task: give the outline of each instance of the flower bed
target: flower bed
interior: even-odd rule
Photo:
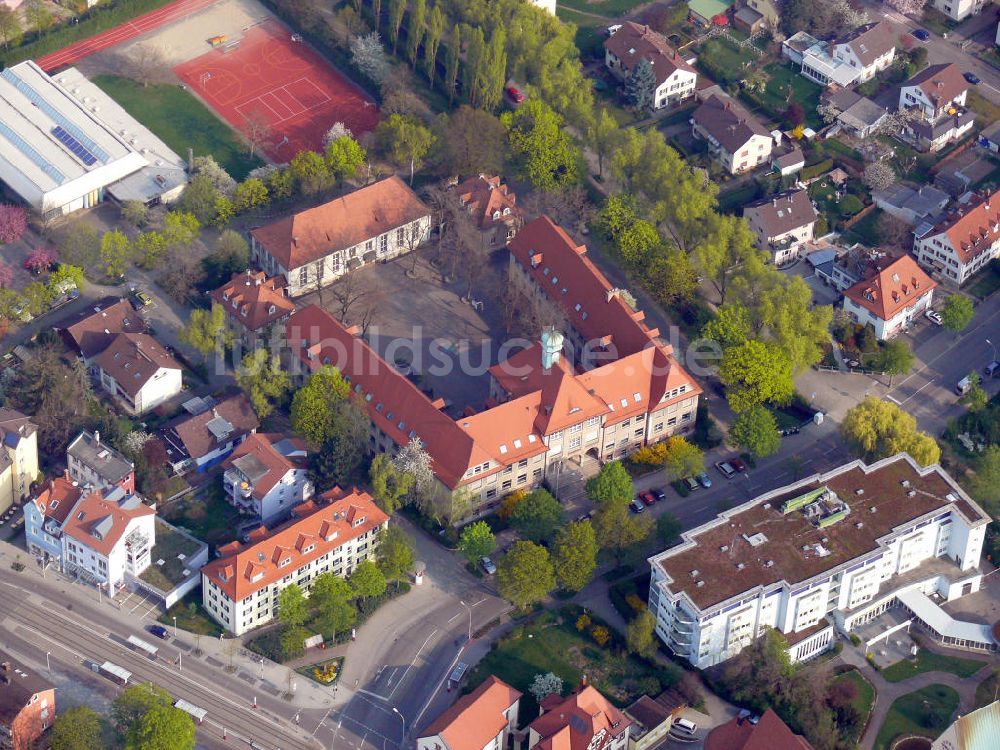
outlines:
[[[344,661],[344,657],[340,656],[311,665],[298,668],[296,671],[301,674],[324,686],[331,686],[337,683],[342,672]]]

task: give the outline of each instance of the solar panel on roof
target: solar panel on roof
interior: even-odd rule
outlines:
[[[16,147],[19,151],[27,157],[56,183],[61,184],[65,181],[65,177],[58,169],[48,162],[45,158],[17,133],[4,123],[0,121],[0,134]]]
[[[57,125],[51,131],[53,135],[87,166],[91,166],[97,162],[97,158],[72,135],[65,130],[62,126]]]

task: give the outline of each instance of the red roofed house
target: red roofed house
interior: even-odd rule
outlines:
[[[274,330],[283,330],[283,323],[295,309],[294,303],[288,298],[283,277],[268,278],[262,271],[249,271],[234,274],[228,283],[211,293],[213,301],[225,309],[227,326],[238,336],[247,350],[252,350],[268,343]]]
[[[962,285],[993,259],[1000,257],[1000,189],[988,195],[978,195],[939,224],[922,232],[915,237],[913,252],[920,264],[945,277],[956,285]]]
[[[203,472],[221,461],[259,427],[259,421],[248,398],[241,393],[229,397],[200,413],[187,415],[174,421],[160,432],[166,445],[168,458],[174,470],[179,473],[193,469]]]
[[[917,319],[932,308],[933,291],[937,284],[921,269],[910,254],[894,259],[885,257],[872,268],[872,273],[844,291],[843,308],[852,321],[863,326],[872,325],[878,338],[882,340],[892,338],[908,326],[912,320]]]
[[[607,700],[601,693],[588,684],[565,699],[556,694],[550,695],[541,702],[542,714],[528,726],[527,746],[528,750],[535,748],[539,750],[626,750],[631,722],[626,715]]]
[[[266,524],[290,512],[292,508],[311,497],[314,489],[307,476],[305,445],[296,438],[287,438],[271,433],[252,433],[240,444],[224,462],[223,485],[231,503],[244,513],[257,517]]]
[[[56,709],[54,687],[38,676],[36,670],[16,661],[10,654],[0,651],[0,748],[15,750],[29,750],[43,745],[39,741],[43,734],[54,722]]]
[[[397,176],[392,176],[315,207],[298,212],[251,230],[252,257],[268,276],[284,275],[289,296],[296,297],[331,283],[344,274],[361,266],[393,258],[414,249],[426,240],[430,233],[431,212],[408,186]]]
[[[625,291],[614,288],[561,228],[544,216],[524,227],[510,244],[509,283],[521,286],[529,297],[554,308],[567,323],[568,357],[563,361],[564,335],[556,330],[545,331],[541,342],[491,368],[491,398],[485,410],[453,419],[443,412],[444,400],[431,401],[418,388],[330,314],[315,305],[296,312],[289,320],[286,337],[297,366],[306,374],[327,364],[339,368],[365,406],[371,421],[370,448],[388,453],[418,438],[430,456],[439,487],[438,498],[442,512],[450,516],[456,491],[471,501],[453,521],[466,521],[489,512],[511,490],[535,488],[548,476],[591,462],[613,458],[693,427],[700,388],[675,359],[670,346],[659,342],[657,329],[648,329]]]
[[[516,203],[516,196],[499,176],[490,176],[479,174],[460,183],[453,188],[461,205],[465,207],[471,216],[482,237],[482,247],[486,250],[493,250],[506,246],[523,224],[523,215]]]
[[[426,727],[416,741],[416,750],[506,750],[508,739],[517,727],[520,692],[496,677],[492,675],[470,693],[461,697]]]
[[[40,486],[36,487],[30,500],[24,504],[23,511],[25,522],[26,545],[29,552],[44,562],[61,560],[63,548],[62,539],[62,527],[73,508],[84,492],[78,481],[73,480],[68,470],[65,475],[50,479]]]
[[[705,739],[704,750],[812,750],[812,746],[800,735],[794,734],[772,709],[768,708],[756,723],[750,717],[743,715],[736,717],[712,730]]]
[[[770,161],[775,142],[769,131],[749,112],[729,96],[713,94],[693,113],[691,118],[694,137],[707,140],[709,152],[730,174],[742,174]]]
[[[639,61],[645,59],[651,64],[654,75],[654,90],[650,99],[652,109],[656,110],[682,101],[694,95],[697,82],[697,73],[666,40],[663,36],[644,25],[626,21],[604,42],[606,67],[620,80],[625,81]]]
[[[129,414],[139,416],[166,402],[182,391],[182,369],[180,364],[151,337],[144,333],[121,333],[114,337],[109,344],[94,360],[102,387]]]
[[[969,83],[965,80],[959,67],[952,62],[927,67],[902,84],[899,97],[898,109],[910,111],[915,117],[906,122],[899,136],[911,142],[921,151],[938,151],[949,143],[959,140],[971,131],[974,124],[974,112],[965,108]]]
[[[293,581],[307,591],[318,574],[330,572],[339,577],[347,577],[361,561],[375,558],[378,534],[388,526],[388,517],[375,504],[370,495],[355,489],[350,492],[335,487],[317,498],[298,505],[292,509],[292,519],[272,531],[263,527],[252,532],[248,543],[233,542],[218,549],[219,557],[201,568],[203,606],[229,632],[239,635],[269,622],[277,615],[278,593]]]
[[[145,322],[127,300],[113,297],[108,297],[98,301],[78,319],[60,331],[68,344],[78,352],[83,360],[88,364],[109,346],[114,338],[121,333],[144,333],[148,330]]]

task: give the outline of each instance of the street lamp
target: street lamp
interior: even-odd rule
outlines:
[[[48,650],[46,653],[46,665],[47,671],[51,671],[49,657],[50,657],[50,653]]]
[[[393,707],[392,711],[399,716],[402,724],[402,736],[400,746],[401,748],[406,738],[406,726],[405,719],[402,714],[397,707]]]
[[[460,600],[460,604],[468,609],[469,617],[468,642],[472,640],[472,611],[471,606]]]
[[[263,680],[264,676],[264,657],[261,657],[260,662],[259,661],[260,667],[259,677],[262,681]]]
[[[177,638],[177,617],[175,616],[173,617],[174,633],[174,637]]]

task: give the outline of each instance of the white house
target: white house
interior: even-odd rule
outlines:
[[[518,712],[521,693],[492,674],[472,692],[462,696],[453,704],[422,730],[416,741],[416,750],[505,750],[518,726]]]
[[[763,494],[682,535],[682,543],[650,558],[652,577],[648,607],[656,618],[656,634],[675,653],[700,669],[728,660],[771,627],[781,632],[789,643],[793,662],[810,658],[833,646],[835,630],[847,634],[897,605],[916,611],[929,636],[947,645],[991,652],[997,647],[986,627],[982,637],[964,637],[970,629],[929,597],[936,594],[943,603],[979,590],[983,575],[979,563],[989,517],[940,466],[921,467],[905,453],[868,465],[856,461]]]
[[[900,89],[898,109],[909,111],[912,116],[905,124],[900,137],[911,142],[919,149],[925,151],[937,151],[949,143],[959,140],[970,132],[974,125],[974,112],[965,108],[967,93],[969,85],[956,64],[946,63],[927,67],[905,82]]]
[[[970,16],[981,12],[985,6],[992,7],[992,3],[989,3],[985,0],[931,0],[930,5],[955,21],[961,21]]]
[[[191,470],[203,472],[220,462],[259,427],[259,421],[248,398],[243,394],[236,394],[214,404],[199,413],[188,414],[175,420],[160,432],[167,447],[168,458],[174,470],[179,473]]]
[[[220,548],[217,557],[201,569],[203,605],[210,615],[228,631],[237,636],[271,621],[276,617],[279,592],[293,582],[308,592],[315,577],[325,572],[346,578],[360,562],[374,558],[377,551],[378,535],[388,526],[388,516],[378,508],[371,496],[355,489],[349,493],[336,487],[317,498],[298,505],[293,509],[291,520],[272,531],[263,527],[252,532],[248,543],[233,542]]]
[[[430,237],[431,211],[398,176],[392,176],[320,205],[295,213],[251,230],[252,259],[270,276],[285,275],[288,296],[295,297],[330,284],[346,273],[362,266],[391,259],[415,249]]]
[[[775,265],[780,266],[797,259],[801,245],[812,240],[814,236],[814,226],[818,216],[806,189],[798,189],[785,192],[747,205],[743,210],[743,214],[755,236],[757,247],[769,252]]]
[[[231,503],[244,513],[257,517],[265,524],[288,514],[293,508],[311,497],[314,491],[312,483],[308,480],[306,462],[307,452],[303,443],[297,439],[270,433],[252,433],[240,444],[224,462],[223,485]]]
[[[769,163],[775,143],[771,134],[762,124],[731,97],[713,94],[692,115],[693,136],[706,140],[713,155],[730,174],[738,174],[753,170],[759,165]]]
[[[689,98],[694,95],[697,81],[697,73],[666,40],[663,36],[644,25],[626,21],[604,42],[606,68],[622,82],[627,79],[638,62],[644,59],[651,64],[654,75],[654,88],[651,99],[652,110],[656,110]]]
[[[913,249],[913,253],[921,265],[944,276],[956,285],[963,284],[994,258],[1000,257],[1000,190],[987,195],[976,195],[938,224],[917,227]]]
[[[67,447],[66,458],[70,478],[82,486],[88,486],[96,489],[107,490],[117,486],[129,493],[135,492],[135,476],[134,463],[109,444],[101,441],[100,432],[83,431]]]
[[[802,75],[824,86],[834,85],[846,87],[867,81],[892,64],[895,56],[895,36],[890,25],[884,21],[864,25],[841,37],[830,42],[820,41],[802,30],[782,42],[782,55],[800,65]]]
[[[143,333],[123,333],[115,336],[108,347],[96,357],[95,362],[101,387],[128,413],[136,416],[144,414],[180,393],[182,389],[182,366],[150,336]]]
[[[557,5],[556,0],[527,0],[531,4],[549,13],[554,16],[556,15],[556,7]]]
[[[902,331],[914,320],[918,320],[928,310],[932,308],[933,291],[937,284],[921,269],[911,255],[903,255],[887,263],[881,262],[873,268],[874,272],[844,291],[843,308],[853,322],[863,326],[872,325],[879,340],[885,340],[893,337]]]

